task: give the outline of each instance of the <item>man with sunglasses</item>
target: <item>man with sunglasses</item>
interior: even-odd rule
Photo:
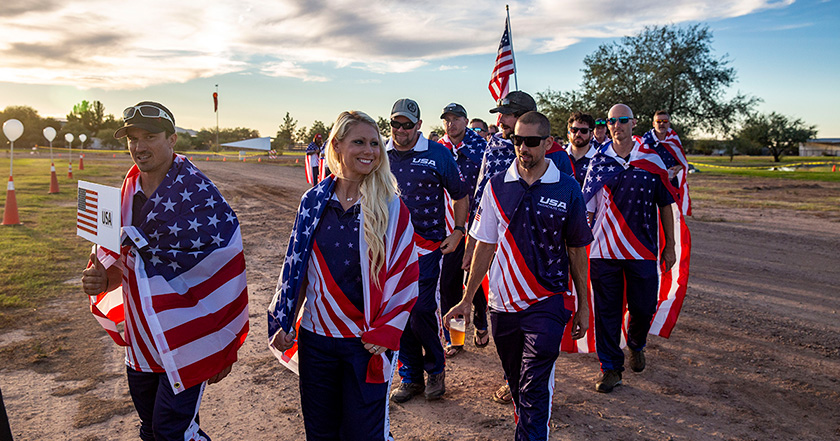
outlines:
[[[610,109],[607,122],[613,138],[591,161],[589,171],[584,182],[583,192],[595,239],[590,248],[590,274],[594,297],[596,347],[603,374],[595,386],[597,392],[608,393],[622,383],[625,356],[620,346],[625,307],[630,316],[625,340],[630,351],[630,369],[640,373],[646,366],[644,350],[657,305],[659,289],[659,276],[657,268],[660,258],[659,230],[661,224],[665,240],[661,255],[664,274],[676,263],[673,204],[674,199],[663,163],[656,152],[639,143],[632,134],[636,121],[630,108],[623,104],[617,104]]]
[[[654,115],[653,122],[653,128],[643,136],[643,142],[654,147],[659,142],[666,151],[664,157],[667,160],[669,156],[673,157],[678,163],[669,166],[668,172],[674,186],[679,187],[686,184],[686,178],[687,162],[683,148],[679,137],[670,124],[670,115],[664,110],[657,110]]]
[[[470,200],[470,213],[474,213],[477,204],[472,199],[478,178],[479,167],[488,142],[477,132],[467,128],[468,121],[466,109],[461,104],[451,103],[443,109],[441,116],[445,133],[439,142],[452,152],[465,182]],[[462,264],[465,248],[465,241],[460,241],[455,251],[444,256],[442,265],[440,281],[441,311],[447,311],[462,298],[464,274]],[[485,347],[490,342],[487,328],[486,299],[483,291],[474,300],[474,321],[475,329],[474,342],[477,347]],[[447,346],[445,351],[447,358],[455,357],[463,350],[463,346],[457,345],[453,346],[447,329],[444,329],[444,336]]]
[[[479,118],[472,118],[469,123],[469,128],[474,131],[485,140],[489,139],[490,134],[486,122]]]
[[[463,316],[468,323],[471,303],[484,275],[490,269],[490,314],[493,336],[515,405],[516,425],[514,440],[547,439],[554,382],[554,369],[565,327],[576,306],[569,289],[569,274],[580,287],[586,284],[587,261],[586,246],[594,239],[586,221],[586,210],[579,186],[573,178],[559,171],[554,162],[544,157],[553,142],[548,119],[538,112],[527,112],[518,119],[512,139],[517,157],[506,171],[491,178],[482,197],[476,218],[469,233],[477,241],[465,297],[444,316],[444,325],[448,324],[450,318]],[[583,302],[574,317],[569,334],[575,340],[585,336],[589,321],[588,302]]]
[[[595,120],[591,115],[579,112],[575,112],[568,118],[567,125],[569,143],[565,147],[566,151],[570,157],[574,168],[574,177],[582,187],[591,158],[596,154],[597,150],[593,142],[593,130],[595,126]]]
[[[125,238],[119,250],[100,249],[90,254],[90,262],[82,277],[83,290],[91,297],[91,311],[116,343],[125,347],[129,391],[141,421],[140,438],[144,440],[209,439],[199,427],[199,405],[206,385],[216,383],[228,375],[248,332],[248,304],[244,256],[238,219],[214,184],[185,157],[173,153],[177,138],[173,113],[159,103],[145,101],[126,109],[123,114],[125,124],[115,132],[115,138],[127,137],[129,152],[135,164],[126,175],[121,192],[121,211]],[[125,320],[124,333],[116,326]]]
[[[605,119],[600,118],[595,120],[594,127],[593,146],[598,150],[609,141],[607,127],[607,123]]]
[[[409,323],[401,338],[399,355],[401,383],[392,391],[391,400],[402,404],[422,392],[428,401],[440,399],[445,392],[444,351],[439,337],[438,314],[439,307],[438,288],[442,255],[455,251],[466,232],[465,225],[470,203],[466,186],[451,152],[441,145],[425,138],[420,131],[422,123],[419,107],[415,101],[405,98],[397,101],[392,107],[391,118],[392,135],[387,145],[391,170],[397,180],[403,201],[410,211],[419,250],[419,296],[409,316]],[[445,197],[444,190],[454,202],[454,231],[447,237]],[[429,376],[424,387],[424,370]]]

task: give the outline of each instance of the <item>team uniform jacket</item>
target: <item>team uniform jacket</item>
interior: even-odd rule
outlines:
[[[166,373],[175,394],[205,381],[236,360],[239,347],[243,344],[249,328],[248,303],[244,256],[238,220],[235,214],[210,180],[182,155],[175,155],[174,162],[164,180],[140,209],[141,224],[124,226],[124,244],[118,252],[100,248],[97,256],[106,268],[116,264],[123,268],[122,286],[113,291],[91,297],[91,311],[117,344],[126,347],[126,364],[136,371]],[[127,223],[134,219],[134,195],[141,191],[139,169],[134,165],[128,173],[121,188],[121,217]],[[116,325],[124,321],[126,326],[123,338]]]
[[[305,193],[301,201],[276,292],[268,311],[269,345],[281,329],[288,333],[296,323],[317,334],[333,337],[360,337],[367,342],[398,351],[400,338],[418,294],[418,269],[413,230],[408,209],[397,196],[389,202],[389,217],[385,237],[385,262],[378,275],[381,289],[371,282],[369,250],[364,240],[364,215],[359,213],[360,220],[357,230],[344,233],[356,235],[352,252],[358,254],[358,261],[361,266],[362,310],[341,289],[333,276],[325,256],[331,243],[317,243],[315,237],[325,210],[334,193],[335,176],[331,175]],[[372,356],[368,368],[368,382],[378,383],[387,382],[386,374],[391,372],[389,358],[384,353],[379,356]],[[284,365],[297,373],[296,346],[282,353],[270,347]],[[302,320],[293,316],[304,275],[308,275],[309,283],[306,292],[306,303],[301,312]],[[334,236],[325,235],[324,238],[334,240]]]
[[[387,146],[391,168],[400,186],[402,200],[409,209],[413,226],[418,239],[419,253],[424,254],[436,250],[446,235],[446,211],[444,189],[453,200],[458,200],[467,195],[466,185],[451,152],[439,143],[429,141],[420,133],[416,144],[410,151],[403,153],[394,149],[393,140],[389,140]]]
[[[470,213],[473,214],[477,206],[477,202],[474,198],[476,186],[484,152],[487,146],[487,141],[472,130],[466,129],[464,138],[458,146],[453,146],[448,135],[444,135],[439,142],[453,153],[461,174],[466,184],[467,193],[470,197]]]
[[[574,168],[574,174],[573,176],[578,182],[582,186],[587,172],[589,168],[589,164],[591,160],[595,155],[598,152],[597,147],[599,144],[593,140],[590,143],[589,149],[584,156],[576,160],[572,153],[572,147],[571,143],[567,143],[564,148],[568,154]]]
[[[617,156],[610,141],[593,158],[582,189],[588,212],[595,212],[593,227],[595,240],[590,249],[590,258],[650,260],[658,260],[663,243],[656,206],[672,210],[674,219],[675,251],[678,260],[668,272],[661,272],[657,309],[649,333],[667,338],[675,325],[686,293],[690,261],[691,239],[680,204],[673,204],[670,209],[662,206],[679,199],[680,189],[674,187],[668,178],[667,165],[678,160],[661,148],[655,149],[635,138],[635,144],[627,161]],[[646,208],[638,213],[630,207],[631,195]],[[617,198],[616,191],[621,189]]]
[[[529,187],[521,179],[514,161],[506,172],[492,177],[481,200],[470,234],[479,241],[497,244],[496,254],[490,268],[490,286],[489,305],[494,311],[505,312],[521,311],[533,304],[548,297],[569,292],[569,263],[566,247],[584,247],[592,241],[592,234],[586,222],[585,206],[578,184],[571,177],[560,172],[551,160],[544,176]]]

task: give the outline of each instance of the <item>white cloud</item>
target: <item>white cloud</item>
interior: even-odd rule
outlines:
[[[723,0],[716,2],[693,0],[671,0],[664,9],[661,0],[644,0],[604,5],[601,1],[584,4],[570,0],[488,1],[481,4],[481,18],[476,16],[475,3],[455,0],[449,2],[372,0],[362,5],[357,0],[194,1],[168,1],[154,0],[138,3],[104,0],[7,0],[0,14],[0,60],[0,81],[33,84],[73,85],[80,88],[131,89],[237,72],[296,78],[305,81],[331,81],[321,73],[328,67],[350,67],[376,73],[408,72],[435,62],[467,55],[494,53],[503,29],[505,4],[510,3],[515,47],[518,52],[546,53],[558,51],[586,38],[615,37],[633,33],[645,25],[713,20],[747,14],[764,9],[787,7],[794,0]],[[442,64],[439,70],[464,69],[464,65]]]
[[[463,70],[467,69],[467,66],[447,65],[441,65],[438,69],[439,71],[458,70]]]

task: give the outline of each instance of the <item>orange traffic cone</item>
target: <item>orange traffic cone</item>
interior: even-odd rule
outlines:
[[[9,178],[7,189],[7,198],[6,198],[4,215],[2,225],[16,225],[20,224],[13,180],[12,175]]]
[[[299,163],[299,158],[296,158],[295,164],[296,162],[296,164]]]
[[[114,158],[116,158],[116,154],[115,153],[111,156]]]
[[[223,157],[223,162],[226,162],[226,157]]]
[[[54,164],[51,164],[51,171],[50,188],[48,193],[51,194],[59,193],[59,188]]]
[[[261,162],[261,158],[258,158],[258,162]]]
[[[832,167],[832,172],[836,172],[836,169],[837,167],[835,163]]]
[[[81,170],[79,171],[84,170],[83,157],[85,157],[81,154],[80,153],[79,160],[79,168],[77,169]]]
[[[72,166],[72,162],[69,162],[68,165],[68,177],[69,179],[73,179]]]

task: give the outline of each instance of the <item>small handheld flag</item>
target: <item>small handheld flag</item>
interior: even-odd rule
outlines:
[[[120,244],[121,226],[120,189],[83,181],[78,181],[77,222],[77,235],[111,250],[119,250]]]

